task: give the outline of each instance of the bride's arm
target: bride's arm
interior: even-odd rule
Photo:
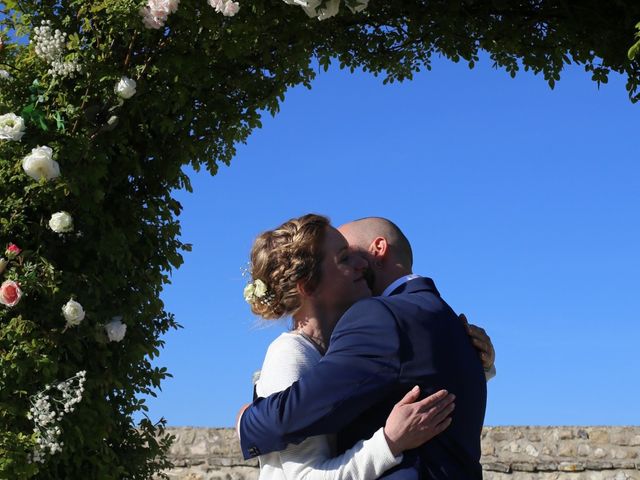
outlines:
[[[402,460],[402,454],[396,457],[391,452],[384,436],[383,429],[381,428],[369,439],[358,443],[341,455],[334,457],[330,457],[330,449],[327,436],[310,437],[298,445],[289,445],[285,450],[280,452],[283,470],[287,480],[373,480],[378,478],[387,470],[399,464]]]
[[[351,448],[339,456],[331,457],[328,437],[324,436],[311,437],[297,445],[291,445],[279,453],[286,479],[299,480],[374,480],[380,477],[384,472],[400,463],[402,459],[402,451],[417,447],[443,431],[451,422],[449,415],[453,409],[453,396],[448,395],[444,390],[416,403],[420,390],[416,387],[405,396],[393,409],[384,428],[377,430],[371,438],[357,443]]]

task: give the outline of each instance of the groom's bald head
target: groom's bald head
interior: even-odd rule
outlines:
[[[367,217],[343,225],[339,227],[339,231],[345,236],[350,245],[359,249],[370,252],[373,245],[378,238],[384,238],[389,246],[388,256],[407,269],[411,270],[413,263],[413,255],[411,246],[408,240],[398,226],[389,220],[381,217]]]

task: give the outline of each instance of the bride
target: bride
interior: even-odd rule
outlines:
[[[254,314],[271,321],[291,315],[294,328],[275,339],[268,348],[256,387],[257,396],[264,397],[285,389],[320,361],[326,351],[332,331],[342,314],[356,301],[372,295],[365,279],[367,260],[349,249],[345,239],[323,216],[310,214],[287,221],[275,229],[263,233],[256,238],[251,251],[251,281],[244,292]],[[318,479],[373,480],[401,462],[403,451],[418,447],[440,433],[449,426],[454,408],[454,395],[442,390],[418,402],[420,391],[416,385],[393,409],[384,427],[375,432],[371,438],[361,440],[341,455],[336,455],[334,435],[311,436],[297,445],[289,444],[285,450],[260,456],[260,480],[314,480]]]

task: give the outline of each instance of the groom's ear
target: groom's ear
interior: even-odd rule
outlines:
[[[389,245],[386,238],[380,236],[375,238],[372,242],[369,247],[369,252],[376,260],[380,260],[385,257],[388,253],[389,249]]]

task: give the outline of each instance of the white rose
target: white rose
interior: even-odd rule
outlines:
[[[23,159],[22,166],[25,172],[31,177],[36,180],[43,178],[47,180],[51,180],[58,177],[60,173],[59,163],[52,159],[52,149],[46,146],[33,148],[30,154]]]
[[[243,291],[243,295],[246,302],[251,303],[253,299],[255,290],[255,287],[253,283],[249,283],[251,284],[246,285]]]
[[[338,14],[340,5],[340,0],[328,0],[326,4],[325,8],[319,10],[318,15],[318,20],[324,20],[334,16]]]
[[[12,80],[12,77],[8,71],[4,70],[0,70],[0,78],[1,78],[8,81]]]
[[[264,296],[267,292],[267,286],[262,280],[258,279],[254,282],[255,289],[254,292],[255,297],[260,298]]]
[[[230,1],[232,0],[227,0],[222,10],[222,15],[230,17],[235,16],[238,12],[240,7],[238,2]]]
[[[62,307],[62,312],[64,316],[68,326],[77,326],[82,322],[85,317],[85,313],[81,304],[71,299]]]
[[[148,7],[142,7],[139,11],[140,15],[142,16],[143,22],[146,28],[151,29],[159,29],[163,27],[167,18],[155,17]]]
[[[0,115],[0,140],[20,141],[25,132],[25,126],[23,118],[12,113],[7,113],[9,114]]]
[[[179,4],[180,0],[166,0],[166,8],[168,9],[169,13],[174,13],[177,11]]]
[[[120,342],[124,338],[127,328],[126,324],[122,324],[122,316],[113,317],[111,322],[107,323],[104,327],[107,333],[108,337],[110,341]]]
[[[120,80],[115,87],[115,91],[117,95],[124,99],[128,99],[135,95],[136,91],[136,81],[125,76],[120,79]]]
[[[215,9],[216,12],[221,13],[224,8],[225,0],[208,0],[208,4]]]
[[[369,0],[358,0],[357,5],[353,6],[352,5],[348,3],[346,4],[349,9],[354,13],[360,12],[366,9],[368,5]]]
[[[59,233],[65,233],[73,231],[73,218],[68,212],[62,211],[52,214],[52,215],[49,221],[49,226],[54,232]]]
[[[231,0],[208,0],[209,5],[214,8],[217,13],[221,13],[225,16],[231,17],[237,14],[240,8],[239,3]]]
[[[320,20],[324,20],[331,17],[336,15],[339,12],[340,0],[328,0],[323,8],[318,8],[322,2],[321,0],[308,0],[305,2],[301,2],[299,3],[302,7],[309,17],[316,17]]]

